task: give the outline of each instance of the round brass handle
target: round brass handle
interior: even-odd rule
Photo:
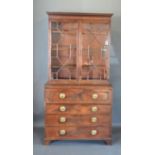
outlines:
[[[91,130],[91,135],[96,135],[97,134],[97,130]]]
[[[93,106],[91,109],[92,112],[95,112],[99,109],[95,106]]]
[[[59,120],[59,122],[63,123],[66,122],[66,117],[60,117]]]
[[[60,105],[59,110],[62,112],[66,111],[66,106],[61,106]]]
[[[98,95],[99,94],[96,93],[92,94],[92,98],[95,99],[99,98],[98,97]]]
[[[66,96],[66,94],[64,93],[60,93],[59,96],[60,99],[64,99]]]
[[[96,117],[92,117],[91,120],[92,124],[93,123],[97,122],[97,118]]]
[[[66,130],[60,130],[59,132],[59,136],[60,135],[62,136],[66,134]]]

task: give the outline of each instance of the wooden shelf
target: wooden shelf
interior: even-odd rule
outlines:
[[[70,64],[69,65],[65,65],[63,66],[66,67],[76,67],[76,64],[72,65]],[[59,66],[50,66],[53,68],[60,68],[64,65],[61,65]]]
[[[82,65],[82,67],[90,67],[94,66],[98,67],[102,67],[105,66],[101,64],[99,65],[95,64],[89,65],[90,64],[86,65]]]
[[[105,35],[106,37],[107,33],[106,31],[104,32],[93,32],[89,31],[91,32],[87,31],[86,32],[82,32],[83,35],[93,34],[98,35]]]
[[[52,33],[54,33],[67,34],[76,35],[76,31],[71,32],[73,31],[65,31],[53,30]]]
[[[60,49],[62,48],[59,49],[58,47],[58,51],[64,51],[68,52],[69,48],[66,47],[65,49]],[[52,48],[51,51],[52,52],[53,51],[57,51],[57,49],[56,48]],[[77,49],[74,47],[75,48],[70,48],[73,50]]]

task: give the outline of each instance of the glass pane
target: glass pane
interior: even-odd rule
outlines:
[[[108,65],[108,41],[108,32],[109,27],[107,24],[101,23],[83,23],[82,26],[82,79],[89,79],[87,80],[97,79],[102,80],[107,78],[108,74],[108,69],[107,71]]]
[[[51,59],[52,59],[51,62],[52,68],[51,68],[53,79],[75,79],[76,77],[76,49],[77,51],[76,43],[77,29],[77,25],[76,23],[60,22],[52,22],[52,40]]]

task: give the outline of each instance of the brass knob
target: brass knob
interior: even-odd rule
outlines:
[[[60,116],[59,121],[62,123],[66,122],[66,117],[61,117]]]
[[[95,112],[99,109],[95,106],[93,106],[91,109],[92,112]]]
[[[62,136],[66,134],[66,130],[60,130],[59,132],[59,136],[60,135]]]
[[[64,99],[66,96],[66,94],[64,93],[60,93],[59,96],[60,99]]]
[[[61,106],[60,105],[59,110],[62,112],[66,111],[66,106]]]
[[[97,99],[98,98],[98,94],[97,93],[93,93],[92,96],[93,99]]]
[[[91,130],[91,135],[96,135],[97,134],[97,130]]]
[[[91,120],[92,124],[93,123],[97,122],[97,118],[96,117],[92,117]]]

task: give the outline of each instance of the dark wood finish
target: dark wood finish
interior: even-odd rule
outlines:
[[[53,86],[57,87],[61,86],[60,87],[64,86],[68,86],[70,89],[71,87],[76,85],[76,87],[87,86],[88,88],[88,86],[90,87],[94,85],[95,86],[104,86],[104,89],[112,89],[112,85],[106,80],[90,80],[92,81],[88,80],[78,80],[80,81],[74,80],[52,80],[48,81],[45,85],[45,88],[48,88],[46,89],[51,88],[49,89],[53,88]]]
[[[49,80],[54,79],[73,79],[82,80],[80,79],[87,80],[85,79],[93,80],[97,79],[98,80],[105,80],[109,79],[109,60],[110,28],[111,19],[110,18],[111,14],[100,14],[97,17],[97,14],[93,14],[93,16],[86,14],[81,14],[78,17],[77,14],[69,15],[67,12],[66,14],[54,13],[49,15],[49,31],[48,36],[49,44],[48,51],[49,55],[48,68],[48,74]]]
[[[49,140],[55,140],[53,139],[61,140],[66,139],[64,140],[75,139],[94,139],[92,140],[96,139],[103,140],[105,137],[105,139],[111,137],[111,128],[109,127],[100,126],[88,127],[87,126],[81,127],[68,127],[66,126],[62,127],[57,126],[53,127],[46,127],[45,132],[46,130],[46,137],[48,137],[44,139]],[[66,131],[66,134],[61,136],[59,133],[60,129],[61,131],[62,129]],[[91,130],[97,130],[97,134],[95,135],[91,135]]]
[[[74,12],[48,12],[46,13],[50,16],[51,15],[57,15],[70,16],[90,16],[88,17],[93,16],[100,17],[98,16],[106,17],[110,17],[114,14],[110,13],[88,13]]]
[[[98,102],[102,104],[106,103],[109,104],[111,103],[111,97],[112,95],[110,90],[108,89],[104,89],[101,87],[86,87],[76,88],[76,86],[73,87],[75,88],[71,88],[62,86],[62,87],[50,89],[46,89],[45,92],[45,102],[48,103],[66,103],[66,104],[69,103],[75,104],[78,103],[90,103],[94,104],[94,102]],[[65,93],[66,97],[63,99],[59,98],[59,94],[61,93]],[[98,95],[97,99],[93,99],[92,96],[94,94],[98,94]]]
[[[81,104],[83,105],[76,103],[78,104],[73,104],[69,103],[71,104],[48,104],[47,103],[46,108],[45,110],[46,114],[51,115],[49,114],[54,114],[67,115],[65,114],[72,115],[83,115],[88,114],[86,115],[93,114],[111,114],[111,106],[107,105],[95,104],[95,103],[92,105],[85,105]],[[60,107],[65,105],[66,109],[66,111],[60,111]],[[97,107],[97,111],[93,112],[92,113],[92,109],[93,107]]]
[[[92,126],[99,125],[101,124],[105,126],[105,125],[109,125],[109,123],[111,119],[110,115],[109,114],[107,115],[108,114],[97,115],[93,114],[95,115],[83,115],[85,116],[77,115],[72,116],[68,115],[46,115],[45,122],[46,126],[65,126],[63,125],[68,126],[76,126],[78,124],[81,126]],[[62,123],[61,121],[60,123],[60,119],[61,117],[65,117],[66,119],[66,121]],[[92,120],[91,120],[94,116],[97,120],[96,122],[92,122]]]
[[[52,141],[57,140],[76,140],[80,139],[87,140],[104,140],[108,144],[112,144],[112,87],[108,80],[109,80],[110,65],[109,60],[110,31],[111,19],[112,14],[107,13],[78,13],[48,12],[48,80],[45,86],[44,94],[45,114],[45,133],[44,144],[48,144]]]

